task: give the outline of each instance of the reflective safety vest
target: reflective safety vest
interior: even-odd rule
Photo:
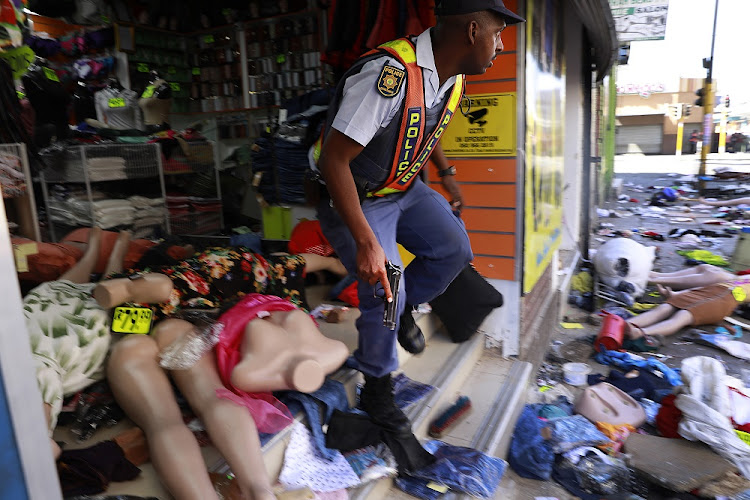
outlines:
[[[426,132],[424,84],[422,70],[416,61],[415,45],[407,37],[385,43],[361,57],[366,57],[386,53],[395,58],[405,67],[404,71],[386,64],[377,83],[378,91],[386,97],[391,97],[397,94],[403,84],[406,86],[404,100],[401,107],[400,127],[394,155],[391,162],[390,173],[385,183],[373,191],[367,193],[367,197],[379,197],[407,190],[426,163],[439,140],[459,106],[465,88],[465,79],[463,75],[458,75],[435,128],[428,136]],[[316,163],[319,158],[323,135],[315,146],[314,157]]]

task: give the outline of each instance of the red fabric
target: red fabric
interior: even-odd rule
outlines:
[[[21,123],[24,128],[29,136],[33,138],[36,116],[35,112],[28,99],[25,98],[20,100],[21,107],[21,111],[20,115]]]
[[[407,19],[405,25],[405,35],[418,35],[422,33],[425,29],[418,14],[417,8],[412,0],[407,0]]]
[[[16,15],[15,11],[14,6],[10,0],[0,0],[0,23],[6,23],[12,25],[16,25]]]
[[[347,287],[338,295],[337,299],[350,305],[354,307],[359,307],[359,299],[357,291],[358,282],[355,281]]]
[[[289,252],[293,254],[308,253],[316,254],[322,256],[331,256],[334,252],[333,248],[324,235],[318,220],[306,220],[300,222],[293,228],[288,246]]]
[[[287,407],[268,392],[262,393],[247,393],[233,386],[231,382],[231,374],[233,369],[241,360],[241,347],[244,337],[245,328],[248,322],[257,317],[259,312],[282,311],[290,311],[296,309],[294,305],[285,300],[275,296],[256,294],[249,294],[219,318],[218,322],[222,327],[219,341],[215,348],[217,364],[221,380],[227,389],[217,389],[216,393],[218,397],[232,401],[237,404],[246,407],[250,412],[259,431],[266,433],[276,433],[291,424],[293,419]]]
[[[363,3],[360,8],[360,14],[359,25],[360,27],[358,35],[354,44],[342,54],[341,59],[338,64],[344,68],[350,68],[354,63],[366,50],[364,46],[366,42],[367,34],[364,28],[366,24],[367,13],[368,9],[366,3]]]
[[[79,244],[87,244],[90,228],[80,228],[66,235],[60,243],[37,242],[24,238],[13,237],[11,242],[15,245],[30,243],[37,243],[38,253],[27,256],[28,272],[18,273],[18,279],[32,283],[39,283],[56,280],[75,265],[82,258],[84,251]],[[123,260],[123,269],[133,269],[146,251],[157,243],[144,239],[131,240],[127,253]],[[96,273],[103,273],[115,242],[118,236],[118,232],[103,231],[99,255],[94,271]],[[171,246],[167,251],[168,255],[177,260],[183,260],[188,257],[186,249],[180,246]]]
[[[742,275],[749,275],[750,273],[750,269],[745,269],[747,270],[743,270],[736,272],[736,274],[741,276]]]
[[[35,283],[39,283],[56,280],[63,274],[75,265],[78,260],[82,257],[83,251],[74,246],[57,243],[36,242],[27,238],[12,237],[12,245],[18,245],[30,243],[37,243],[38,253],[26,256],[29,272],[22,272],[18,273],[19,280]]]
[[[656,425],[662,436],[669,438],[681,438],[677,431],[678,425],[682,417],[682,413],[675,405],[676,396],[674,394],[670,394],[662,399],[660,408],[656,418]]]
[[[435,0],[415,0],[417,5],[417,12],[419,16],[421,23],[425,28],[435,26],[436,22],[436,18],[434,12],[435,4]]]
[[[156,243],[152,241],[144,239],[131,240],[126,254],[123,260],[123,269],[127,269],[134,268],[137,263],[148,249],[156,245]],[[117,240],[118,236],[118,232],[110,231],[103,231],[101,240],[99,256],[94,271],[96,273],[102,273],[106,268],[107,262]],[[62,239],[61,243],[69,242],[88,243],[90,228],[81,228],[73,231],[67,235]]]
[[[380,3],[376,22],[368,39],[366,46],[372,50],[383,43],[399,38],[396,29],[398,22],[398,6],[395,0],[381,0]]]

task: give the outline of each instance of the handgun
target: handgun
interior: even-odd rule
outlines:
[[[400,281],[402,273],[401,268],[390,261],[387,261],[385,266],[392,295],[392,301],[388,303],[385,294],[383,298],[386,301],[385,306],[383,322],[384,325],[391,330],[395,330],[397,325],[396,319]]]

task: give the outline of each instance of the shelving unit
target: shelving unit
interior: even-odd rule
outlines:
[[[282,101],[319,87],[324,82],[320,56],[319,20],[312,14],[316,11],[308,5],[307,9],[275,16],[271,18],[249,21],[245,27],[246,54],[248,69],[248,88],[250,95],[249,107],[261,107],[269,105],[280,105]]]
[[[167,32],[157,29],[136,26],[136,53],[129,56],[131,72],[135,79],[156,67],[168,82],[176,81],[179,87],[168,119],[174,130],[197,126],[214,145],[216,198],[221,204],[220,171],[224,165],[223,161],[238,147],[252,144],[269,126],[274,127],[279,119],[279,107],[283,101],[322,87],[326,80],[319,52],[324,45],[325,16],[314,0],[286,0],[277,4],[250,0],[251,19],[245,21],[179,35],[179,39],[168,46],[161,39]],[[181,234],[193,233],[196,227],[208,227],[191,220],[189,214],[193,213],[190,200],[180,199],[170,205],[173,210],[180,204],[182,213],[174,213],[171,219],[172,232]],[[246,193],[241,204],[243,215],[261,218],[260,206],[253,195]],[[182,172],[171,172],[165,167],[166,182],[184,187],[190,177]],[[179,62],[171,57],[176,49],[184,59]],[[163,72],[166,64],[175,67],[175,72]],[[140,90],[134,82],[133,88]]]
[[[12,232],[33,240],[41,241],[41,236],[39,224],[26,147],[25,143],[17,143],[13,144],[0,144],[0,185],[2,189],[2,195],[5,205],[5,210]]]
[[[191,67],[192,81],[190,85],[190,102],[188,112],[214,112],[243,108],[242,89],[242,74],[237,29],[234,25],[206,33],[190,36],[190,43],[191,48],[189,58]]]
[[[41,186],[49,225],[50,239],[58,241],[57,227],[62,226],[70,228],[95,225],[107,229],[132,229],[135,237],[156,236],[171,233],[165,204],[166,196],[161,149],[158,144],[108,144],[76,146],[67,149],[57,165],[50,165],[40,173]],[[158,179],[158,183],[149,184],[141,181],[148,178]],[[128,182],[135,179],[141,182]]]
[[[222,196],[218,165],[217,151],[212,141],[187,141],[187,151],[173,151],[169,157],[164,157],[162,163],[166,189],[166,203],[168,211],[171,234],[188,235],[207,235],[218,234],[224,226]]]
[[[150,71],[155,70],[172,86],[172,111],[179,112],[185,112],[189,111],[190,85],[194,78],[187,57],[189,40],[187,36],[154,28],[139,26],[135,26],[135,53],[129,54],[127,58],[131,88],[140,94],[149,83]]]

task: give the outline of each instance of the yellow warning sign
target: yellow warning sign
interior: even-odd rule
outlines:
[[[151,308],[139,307],[125,307],[121,306],[114,309],[111,326],[111,330],[116,333],[133,334],[147,334],[150,332],[153,315]]]
[[[464,97],[461,104],[461,112],[457,112],[442,137],[440,144],[445,154],[452,157],[504,157],[516,155],[516,93],[502,93],[500,94],[478,94]]]

